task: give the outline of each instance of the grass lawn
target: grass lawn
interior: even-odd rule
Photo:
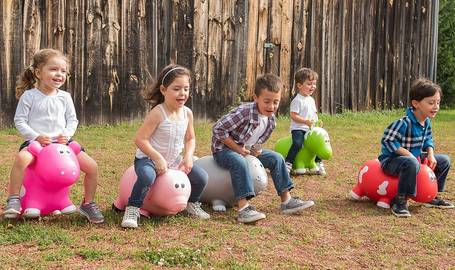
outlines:
[[[406,269],[455,269],[455,210],[428,209],[414,202],[410,206],[412,217],[405,219],[395,218],[389,210],[380,209],[371,201],[353,202],[348,199],[348,193],[356,182],[357,170],[363,162],[376,157],[379,151],[379,142],[385,125],[404,114],[401,110],[389,112],[347,113],[332,116],[322,115],[325,127],[330,135],[334,156],[332,160],[325,162],[328,176],[300,176],[293,179],[296,185],[293,194],[316,202],[315,206],[296,216],[282,216],[278,209],[279,202],[270,179],[268,189],[252,201],[259,210],[266,213],[267,218],[255,225],[243,225],[235,222],[236,210],[230,209],[224,214],[214,213],[209,207],[204,206],[213,217],[208,221],[202,221],[179,215],[174,217],[142,219],[142,226],[136,230],[124,230],[120,226],[122,216],[111,209],[111,205],[117,194],[118,182],[124,170],[132,164],[135,147],[132,140],[139,123],[127,123],[116,126],[102,126],[80,127],[77,132],[75,138],[99,164],[99,182],[97,200],[106,218],[106,223],[101,225],[91,225],[78,214],[62,217],[46,217],[39,220],[0,221],[0,269],[144,269],[163,268],[186,269],[357,269],[365,268]],[[0,199],[4,205],[10,169],[17,149],[22,141],[14,129],[0,130]],[[436,144],[436,152],[449,154],[455,161],[455,110],[440,112],[433,122],[434,137]],[[196,123],[197,147],[196,156],[210,155],[211,123]],[[265,147],[272,148],[277,139],[288,135],[289,119],[281,117],[277,128]],[[449,174],[444,197],[455,201],[455,174],[453,169]],[[72,188],[71,196],[75,204],[79,204],[83,193],[82,180]]]

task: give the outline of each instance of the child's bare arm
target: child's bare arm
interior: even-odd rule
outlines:
[[[135,143],[138,148],[152,160],[155,162],[156,168],[158,174],[164,173],[167,169],[167,163],[163,156],[159,152],[154,149],[150,143],[150,138],[158,125],[162,122],[162,114],[158,111],[157,107],[153,108],[146,117],[143,123],[140,127],[136,133],[135,139]]]
[[[290,115],[291,119],[296,122],[304,124],[310,127],[314,124],[313,120],[307,119],[304,118],[297,113],[295,112],[291,112]]]

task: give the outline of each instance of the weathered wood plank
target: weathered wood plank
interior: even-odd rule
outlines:
[[[194,27],[195,25],[193,41],[194,46],[193,57],[194,62],[193,71],[194,89],[191,101],[193,112],[203,119],[207,117],[206,113],[207,93],[207,71],[208,61],[207,57],[208,49],[208,14],[209,10],[208,1],[195,1],[194,14]]]
[[[280,57],[280,72],[279,74],[285,85],[284,90],[282,93],[282,99],[283,97],[282,106],[288,107],[289,103],[290,93],[290,87],[292,84],[292,77],[290,73],[291,61],[292,38],[293,12],[293,0],[282,0],[282,13],[281,28],[282,32],[281,36]]]
[[[267,40],[268,18],[268,0],[259,0],[258,21],[258,34],[256,46],[256,74],[258,75],[266,72],[265,67],[265,63],[267,55],[266,54],[266,50],[264,46]]]
[[[216,79],[220,77],[221,55],[222,30],[221,26],[222,20],[222,13],[221,15],[222,7],[222,1],[214,0],[209,1],[208,22],[208,36],[210,36],[210,42],[208,42],[208,55],[207,78],[207,94],[211,97],[218,96],[213,93],[220,88],[220,81]]]
[[[23,38],[22,33],[23,17],[21,12],[23,8],[22,1],[4,1],[1,8],[0,19],[1,24],[0,31],[1,46],[0,53],[0,121],[0,125],[4,126],[9,125],[12,123],[14,113],[17,102],[15,96],[15,81],[18,74],[24,70],[24,64],[22,52],[23,50]]]
[[[247,25],[248,23],[247,48],[246,55],[247,59],[246,66],[246,94],[245,92],[247,98],[251,98],[253,94],[253,90],[254,84],[256,77],[256,65],[257,57],[256,48],[258,25],[258,21],[259,3],[256,1],[248,1],[248,20]]]

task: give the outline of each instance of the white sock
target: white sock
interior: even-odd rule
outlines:
[[[238,209],[239,212],[243,210],[249,206],[249,203],[246,204],[246,205],[241,208]]]
[[[290,201],[292,197],[290,195],[289,198],[281,203],[283,204],[284,205],[285,205]]]

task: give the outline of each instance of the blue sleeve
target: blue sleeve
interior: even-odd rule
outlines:
[[[394,152],[399,148],[401,147],[401,143],[407,129],[407,125],[402,119],[398,119],[400,120],[395,121],[388,126],[384,131],[383,137],[382,137],[381,141],[381,145],[386,148],[389,152],[393,153]]]
[[[432,147],[434,150],[434,145],[432,137],[432,131],[431,124],[429,124],[425,132],[424,137],[423,145],[422,150],[425,151],[428,147]]]

